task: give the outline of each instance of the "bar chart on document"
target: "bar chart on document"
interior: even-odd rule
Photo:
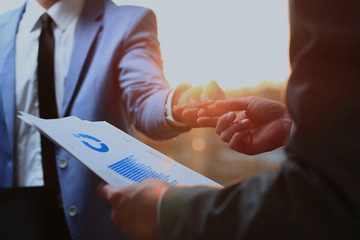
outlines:
[[[130,155],[130,156],[123,159],[107,167],[116,173],[121,175],[126,178],[135,182],[140,182],[148,178],[154,178],[160,180],[166,181],[173,185],[175,185],[179,182],[175,179],[171,179],[171,177],[169,174],[159,173],[153,170],[151,166],[147,166],[144,164],[138,163],[134,157],[134,155]]]
[[[20,118],[37,129],[54,142],[61,147],[91,170],[105,181],[114,186],[125,186],[134,183],[140,182],[148,178],[153,178],[165,181],[173,185],[211,185],[221,187],[221,185],[190,169],[184,166],[156,150],[150,147],[106,122],[93,122],[82,120],[74,116],[58,119],[46,120],[22,112]]]

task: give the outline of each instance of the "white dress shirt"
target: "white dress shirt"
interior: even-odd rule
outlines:
[[[37,90],[37,60],[41,28],[39,20],[40,16],[46,12],[53,20],[53,30],[55,41],[55,86],[57,107],[60,113],[63,99],[64,88],[74,41],[76,28],[78,23],[84,0],[62,0],[57,2],[47,10],[42,7],[36,0],[28,0],[25,11],[20,22],[16,38],[16,111],[23,111],[38,116],[39,114],[39,109]],[[33,128],[26,124],[18,118],[16,118],[16,127],[15,131],[16,145],[15,174],[19,186],[41,186],[44,184],[41,158],[41,151],[40,134]]]

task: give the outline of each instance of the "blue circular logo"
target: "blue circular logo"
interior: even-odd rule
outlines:
[[[85,140],[81,140],[82,143],[91,149],[100,152],[108,152],[109,150],[108,146],[102,142],[98,139],[92,136],[80,133],[78,134],[72,134],[76,137]]]

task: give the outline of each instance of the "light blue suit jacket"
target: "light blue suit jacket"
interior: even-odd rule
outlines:
[[[173,137],[181,132],[166,125],[163,109],[169,88],[162,71],[162,63],[157,36],[156,18],[152,11],[140,7],[124,6],[118,7],[108,0],[86,0],[76,34],[68,75],[66,80],[64,100],[60,117],[74,115],[80,118],[93,121],[104,120],[126,131],[131,124],[150,137],[160,139]],[[57,161],[64,158],[68,160],[68,166],[64,169],[58,168],[58,173],[66,219],[73,239],[118,239],[125,238],[118,226],[111,222],[110,216],[111,212],[109,204],[98,197],[96,189],[101,180],[62,149],[57,149]],[[0,187],[11,187],[13,183],[13,162],[15,153],[14,146],[14,120],[17,114],[15,110],[15,42],[18,25],[24,11],[25,6],[0,16],[0,152]],[[77,214],[70,217],[66,210],[72,205],[77,207]]]

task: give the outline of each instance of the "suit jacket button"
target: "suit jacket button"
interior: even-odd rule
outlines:
[[[68,165],[68,160],[65,158],[61,158],[59,161],[58,165],[61,169],[65,169]]]
[[[74,205],[70,205],[68,208],[68,214],[73,217],[74,216],[76,216],[78,212],[77,209],[78,208]]]

